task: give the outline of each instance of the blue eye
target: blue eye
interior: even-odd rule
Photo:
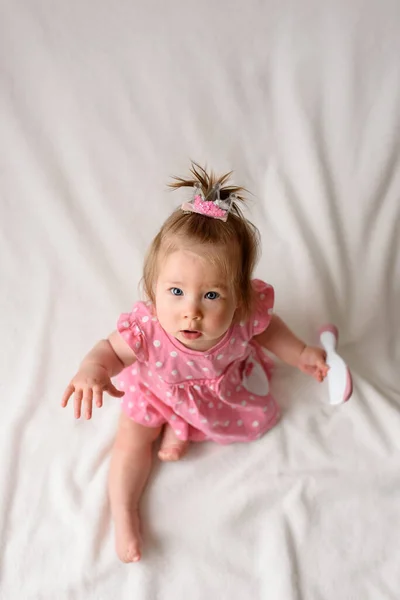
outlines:
[[[181,296],[183,295],[183,291],[180,288],[174,287],[170,289],[171,293],[176,296]]]
[[[210,300],[214,300],[220,297],[220,294],[216,293],[218,292],[211,291],[206,293],[205,297]]]

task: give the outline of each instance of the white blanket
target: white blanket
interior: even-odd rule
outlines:
[[[399,598],[400,472],[400,314],[400,157],[400,5],[393,0],[261,1],[127,0],[0,0],[0,247],[1,279],[0,596],[2,600],[362,600],[386,600]],[[169,175],[186,173],[190,157],[219,171],[235,170],[235,180],[253,192],[249,214],[261,231],[264,252],[256,273],[276,286],[277,312],[307,341],[315,344],[318,327],[328,321],[340,327],[341,352],[354,373],[354,396],[346,406],[328,407],[326,387],[287,367],[277,365],[273,390],[285,412],[281,424],[257,443],[224,447],[198,443],[181,463],[156,467],[143,503],[145,553],[141,565],[121,565],[115,557],[106,488],[110,451],[119,412],[118,400],[108,399],[90,422],[74,421],[71,408],[60,409],[61,393],[87,349],[114,328],[117,316],[136,300],[145,249],[162,222],[182,198],[165,190]]]

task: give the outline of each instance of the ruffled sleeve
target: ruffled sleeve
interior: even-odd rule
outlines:
[[[119,333],[135,354],[138,361],[145,362],[148,358],[148,354],[147,345],[144,332],[138,323],[137,308],[135,305],[131,313],[124,313],[120,315],[117,324],[117,329]]]
[[[269,326],[273,312],[274,300],[274,288],[262,280],[256,279],[252,281],[255,298],[254,299],[254,311],[249,324],[249,327],[252,337],[261,333]]]

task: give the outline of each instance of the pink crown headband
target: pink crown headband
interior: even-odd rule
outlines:
[[[221,200],[220,195],[220,186],[216,185],[213,189],[210,194],[214,199],[212,200],[207,200],[204,195],[199,185],[195,185],[194,190],[193,198],[190,202],[186,202],[181,205],[181,209],[185,212],[192,212],[220,220],[226,222],[233,202],[236,197],[232,192],[226,200]]]

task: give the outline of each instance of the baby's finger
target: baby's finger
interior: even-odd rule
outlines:
[[[102,407],[103,401],[102,393],[102,389],[98,387],[95,387],[93,391],[93,400],[97,407]]]
[[[61,405],[62,407],[66,407],[69,399],[74,392],[75,389],[73,385],[71,384],[69,384],[66,389],[64,393],[62,398]]]
[[[329,368],[327,364],[323,363],[319,368],[324,377],[326,377],[326,375],[328,375]]]
[[[323,366],[319,366],[317,371],[318,373],[319,381],[321,382],[324,380],[328,373],[329,367],[326,365],[321,365]]]
[[[92,415],[92,405],[93,391],[90,387],[85,390],[83,395],[84,411],[84,415],[86,419],[90,419]]]
[[[111,396],[116,397],[122,397],[124,394],[124,392],[120,390],[119,390],[110,382],[106,388],[105,387],[106,390]]]
[[[75,419],[79,419],[81,415],[81,406],[83,393],[81,389],[77,390],[75,390],[74,401],[74,409]]]

